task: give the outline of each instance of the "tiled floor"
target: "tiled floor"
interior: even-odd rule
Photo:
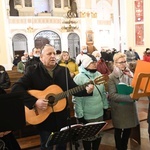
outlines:
[[[140,145],[134,141],[133,140],[129,140],[128,149],[129,150],[149,150],[150,148],[150,144],[148,136],[147,128],[148,124],[147,126],[147,121],[144,121],[140,123],[141,135],[141,145]],[[107,131],[104,135],[102,141],[102,147],[101,145],[100,150],[115,150],[115,144],[113,136],[113,130],[109,131]]]
[[[141,137],[141,145],[140,145],[134,141],[132,140],[130,140],[128,146],[128,150],[150,150],[150,144],[148,136],[148,131],[147,133],[148,126],[147,121],[143,121],[140,123]],[[108,130],[110,131],[105,131],[103,136],[99,150],[115,150],[115,144],[113,134],[113,130]],[[143,111],[147,112],[148,104],[149,100],[148,102],[147,98],[143,98],[143,99],[141,98],[138,102],[138,109]],[[81,142],[80,143],[80,148],[79,146],[78,150],[83,150],[83,148]],[[34,150],[41,150],[38,148],[34,148],[36,149],[31,149]],[[73,145],[72,150],[75,150],[75,148]],[[70,150],[69,146],[68,145],[68,150]]]

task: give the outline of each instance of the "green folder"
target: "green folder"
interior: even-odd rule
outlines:
[[[120,83],[118,84],[117,85],[117,92],[120,94],[126,95],[130,95],[133,91],[133,87],[131,87],[131,86],[124,83]]]

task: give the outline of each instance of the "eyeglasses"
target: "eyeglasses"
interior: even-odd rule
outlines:
[[[128,61],[124,61],[120,62],[116,62],[116,63],[123,64],[127,62]]]

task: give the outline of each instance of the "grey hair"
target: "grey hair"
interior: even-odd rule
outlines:
[[[54,48],[55,52],[56,51],[54,47],[50,44],[47,44],[41,48],[41,54],[43,54],[43,51],[45,47],[49,47]]]

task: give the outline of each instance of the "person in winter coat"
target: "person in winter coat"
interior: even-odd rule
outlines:
[[[44,113],[40,118],[44,117],[45,119],[42,121],[39,120],[36,124],[37,127],[40,135],[41,145],[41,150],[53,150],[53,146],[49,142],[46,147],[46,144],[48,139],[51,134],[55,132],[59,132],[61,128],[62,128],[68,125],[68,117],[67,102],[65,98],[68,95],[64,93],[66,92],[62,92],[74,88],[76,88],[77,91],[73,94],[77,96],[84,96],[91,95],[92,97],[92,92],[94,88],[95,87],[91,84],[90,84],[83,89],[80,90],[77,85],[70,76],[68,68],[61,66],[56,63],[56,50],[50,45],[45,45],[42,49],[40,57],[40,62],[35,65],[32,65],[27,68],[27,70],[23,76],[14,84],[12,88],[12,92],[24,92],[24,93],[22,97],[24,99],[24,103],[26,107],[30,110],[32,110],[35,114],[42,112]],[[56,145],[56,150],[66,150],[66,143]],[[31,94],[28,93],[32,90],[39,91],[39,90],[43,93],[35,93],[37,94],[29,93]],[[32,118],[33,121],[37,120],[37,118],[33,117]],[[45,118],[44,114],[48,114],[49,115]],[[48,91],[43,91],[48,88]],[[61,93],[60,95],[57,93]],[[36,113],[35,112],[36,109]]]
[[[28,60],[25,65],[25,72],[28,66],[39,64],[38,63],[40,62],[40,58],[41,50],[40,48],[33,48],[32,53],[33,51],[33,58]]]
[[[97,72],[98,70],[101,74],[105,75],[109,75],[110,73],[110,71],[107,66],[104,59],[102,58],[100,52],[99,51],[95,51],[91,54],[96,57],[97,61]]]
[[[25,56],[23,56],[22,55],[21,60],[17,65],[17,71],[23,74],[25,70],[25,67],[27,60]]]
[[[136,55],[134,51],[131,47],[129,47],[129,51],[128,49],[125,54],[126,54],[127,58],[127,62],[131,62],[136,61]]]
[[[4,89],[8,89],[9,88],[11,84],[10,79],[8,74],[5,70],[4,66],[0,65],[0,88]]]
[[[77,55],[76,59],[76,63],[79,67],[81,64],[82,58],[88,53],[87,46],[82,46],[81,52]]]
[[[122,53],[116,53],[113,58],[114,62],[114,67],[113,72],[109,75],[108,86],[108,90],[110,103],[111,111],[112,122],[114,127],[114,134],[116,149],[119,150],[127,150],[128,141],[130,136],[131,130],[131,128],[136,127],[139,123],[137,112],[136,101],[133,99],[132,99],[130,95],[123,94],[119,94],[117,89],[117,85],[120,83],[127,84],[125,85],[130,85],[132,80],[133,74],[129,69],[127,66],[127,64],[126,55]]]
[[[13,131],[2,131],[4,132],[0,132],[0,149],[3,150],[21,150],[21,149],[16,139],[15,138],[15,137],[12,132]],[[5,89],[0,88],[0,96],[1,94],[5,94],[7,93],[3,90]]]
[[[146,48],[146,52],[145,50],[143,57],[143,61],[145,61],[150,62],[150,48]]]
[[[72,78],[76,75],[77,75],[79,71],[78,70],[78,65],[76,64],[74,59],[70,58],[69,52],[65,51],[62,51],[60,59],[60,61],[58,61],[58,63],[60,66],[64,66],[68,68],[70,72],[70,74]]]
[[[104,84],[96,85],[95,83],[94,87],[95,86],[92,97],[88,96],[84,97],[78,97],[76,95],[74,100],[73,101],[74,103],[75,115],[80,123],[86,124],[84,123],[94,122],[103,121],[104,109],[107,109],[108,107],[108,101],[107,101],[105,89]],[[91,54],[87,54],[82,60],[82,62],[79,70],[79,74],[77,74],[74,78],[75,83],[81,85],[86,83],[91,80],[93,80],[98,77],[102,76],[102,74],[101,73],[97,71],[97,65],[96,67],[97,62],[96,58],[92,55]],[[101,140],[101,136],[97,136],[99,137],[93,137],[93,139],[89,140],[83,140],[83,146],[85,150],[98,150]]]

